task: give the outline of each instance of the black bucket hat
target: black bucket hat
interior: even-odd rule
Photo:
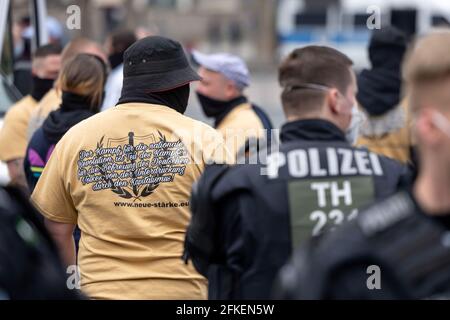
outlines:
[[[141,89],[148,93],[164,92],[182,86],[191,82],[201,80],[201,78],[192,68],[189,64],[183,49],[179,42],[164,37],[156,36],[151,36],[142,39],[136,42],[127,49],[124,54],[124,81],[123,85],[125,90],[131,85],[134,89]]]

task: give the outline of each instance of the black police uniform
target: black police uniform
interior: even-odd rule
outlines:
[[[68,284],[76,283],[69,278],[71,274],[66,274],[60,261],[57,249],[46,230],[38,212],[30,205],[27,198],[19,191],[11,187],[6,188],[0,187],[0,300],[8,299],[15,300],[36,300],[47,299],[70,300],[83,298],[80,292],[76,289],[70,290]]]
[[[279,151],[269,154],[266,165],[246,165],[229,167],[216,165],[208,167],[193,191],[191,202],[193,215],[186,237],[185,248],[185,259],[191,258],[197,270],[209,279],[209,299],[262,299],[270,297],[273,281],[279,268],[286,263],[293,249],[312,238],[316,239],[326,231],[356,217],[359,209],[375,200],[394,194],[402,184],[407,184],[408,178],[407,169],[396,161],[371,153],[367,150],[354,148],[346,141],[344,133],[330,122],[322,120],[301,120],[285,124],[281,131],[281,145]]]
[[[298,250],[289,264],[282,268],[275,292],[276,298],[294,299],[448,299],[450,295],[450,218],[450,212],[437,218],[426,214],[419,206],[410,191],[403,191],[360,213],[358,218],[335,232],[325,236],[315,248],[307,247]]]

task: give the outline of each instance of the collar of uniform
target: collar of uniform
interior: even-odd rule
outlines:
[[[247,103],[247,99],[245,96],[241,96],[234,99],[230,100],[227,106],[225,107],[223,112],[215,118],[215,128],[219,127],[220,123],[231,114],[231,112],[237,108],[237,107]]]
[[[130,103],[125,103],[116,105],[113,109],[119,109],[117,110],[124,109],[145,109],[149,111],[154,111],[156,110],[164,112],[174,113],[178,113],[177,111],[169,107],[164,105],[152,104],[136,102],[128,102]]]
[[[283,125],[281,129],[281,134],[280,138],[283,143],[286,142],[298,140],[308,140],[312,141],[316,140],[329,141],[346,141],[345,134],[337,126],[330,122],[325,120],[319,119],[308,119],[304,120],[300,120],[289,122]]]

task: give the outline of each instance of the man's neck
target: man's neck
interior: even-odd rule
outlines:
[[[414,186],[413,192],[416,199],[419,204],[426,213],[430,215],[436,215],[450,214],[450,181],[449,176],[442,172],[438,175],[439,171],[432,167],[428,172],[424,172],[419,175]]]
[[[340,130],[345,131],[339,126],[340,125],[331,119],[332,118],[327,117],[320,113],[314,112],[310,113],[307,113],[301,116],[295,115],[287,115],[286,118],[287,122],[293,122],[303,120],[322,120],[327,121],[332,123],[340,129]]]

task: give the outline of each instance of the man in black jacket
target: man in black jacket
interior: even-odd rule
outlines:
[[[354,148],[347,142],[345,133],[349,126],[357,88],[351,60],[340,52],[327,47],[311,46],[293,51],[280,67],[279,76],[280,83],[283,88],[282,103],[288,121],[281,129],[281,148],[269,155],[266,164],[235,166],[212,166],[207,169],[194,191],[191,203],[193,215],[186,239],[185,259],[191,257],[196,269],[209,279],[209,297],[221,299],[262,299],[270,297],[273,281],[280,267],[286,262],[294,248],[319,236],[345,222],[356,218],[359,209],[376,199],[384,198],[395,192],[406,176],[406,169],[397,162],[361,149]]]
[[[356,220],[334,233],[323,238],[318,246],[305,248],[298,251],[290,264],[283,269],[277,297],[300,299],[397,299],[449,298],[450,290],[450,194],[450,58],[448,54],[450,43],[450,32],[446,30],[433,33],[419,40],[408,55],[403,67],[403,74],[408,92],[412,98],[411,108],[414,120],[419,153],[419,173],[413,188],[398,193],[362,212]]]

